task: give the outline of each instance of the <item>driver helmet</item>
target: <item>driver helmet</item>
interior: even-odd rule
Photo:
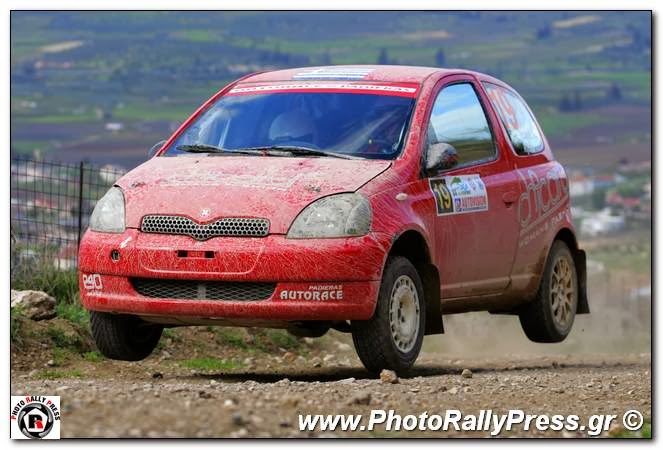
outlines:
[[[309,115],[300,110],[295,110],[282,113],[276,117],[270,126],[268,136],[271,142],[296,141],[301,141],[310,143],[314,143],[316,135],[316,128],[313,121]]]

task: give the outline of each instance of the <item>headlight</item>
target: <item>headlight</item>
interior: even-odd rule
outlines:
[[[105,232],[112,232],[119,233],[125,231],[125,204],[123,192],[120,188],[112,187],[97,203],[92,214],[90,219],[89,228],[94,231]]]
[[[297,217],[290,228],[287,237],[292,238],[322,238],[360,236],[367,234],[370,229],[372,218],[371,208],[367,199],[358,193],[345,193],[322,198],[308,205]]]

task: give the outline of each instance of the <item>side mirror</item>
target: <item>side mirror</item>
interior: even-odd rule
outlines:
[[[148,152],[148,159],[153,157],[162,147],[167,141],[163,140],[158,142],[151,147]]]
[[[427,150],[425,170],[428,175],[432,174],[437,171],[450,169],[456,166],[459,161],[458,151],[450,144],[442,142],[430,144]]]

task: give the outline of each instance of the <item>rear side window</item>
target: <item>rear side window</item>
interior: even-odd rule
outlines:
[[[483,85],[493,106],[497,112],[508,134],[513,147],[518,154],[523,155],[538,153],[544,149],[544,145],[542,137],[531,114],[522,99],[509,90],[491,83],[484,82]]]
[[[458,153],[460,165],[464,165],[494,159],[496,155],[496,149],[490,127],[483,108],[473,87],[467,83],[461,83],[448,86],[441,90],[434,103],[428,128],[428,144],[443,142],[452,145]]]

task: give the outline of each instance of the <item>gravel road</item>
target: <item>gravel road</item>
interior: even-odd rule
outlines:
[[[444,410],[457,409],[466,414],[478,414],[480,409],[492,409],[496,414],[519,408],[527,414],[576,414],[583,420],[594,414],[614,414],[619,417],[611,429],[614,433],[621,425],[622,414],[629,409],[639,410],[645,417],[651,417],[651,354],[549,356],[449,359],[435,353],[422,354],[411,377],[392,384],[368,375],[347,347],[340,354],[266,356],[249,361],[242,368],[200,373],[160,358],[152,357],[142,363],[126,363],[110,361],[77,363],[78,376],[47,380],[37,379],[34,373],[21,368],[12,370],[12,394],[60,395],[62,399],[62,437],[404,437],[412,436],[443,437],[449,436],[485,437],[489,432],[435,431],[385,431],[384,427],[358,432],[298,431],[298,414],[362,414],[368,416],[373,409],[393,410],[400,415],[428,413],[444,415]],[[516,429],[500,436],[586,437],[586,432],[550,431],[543,432]]]

